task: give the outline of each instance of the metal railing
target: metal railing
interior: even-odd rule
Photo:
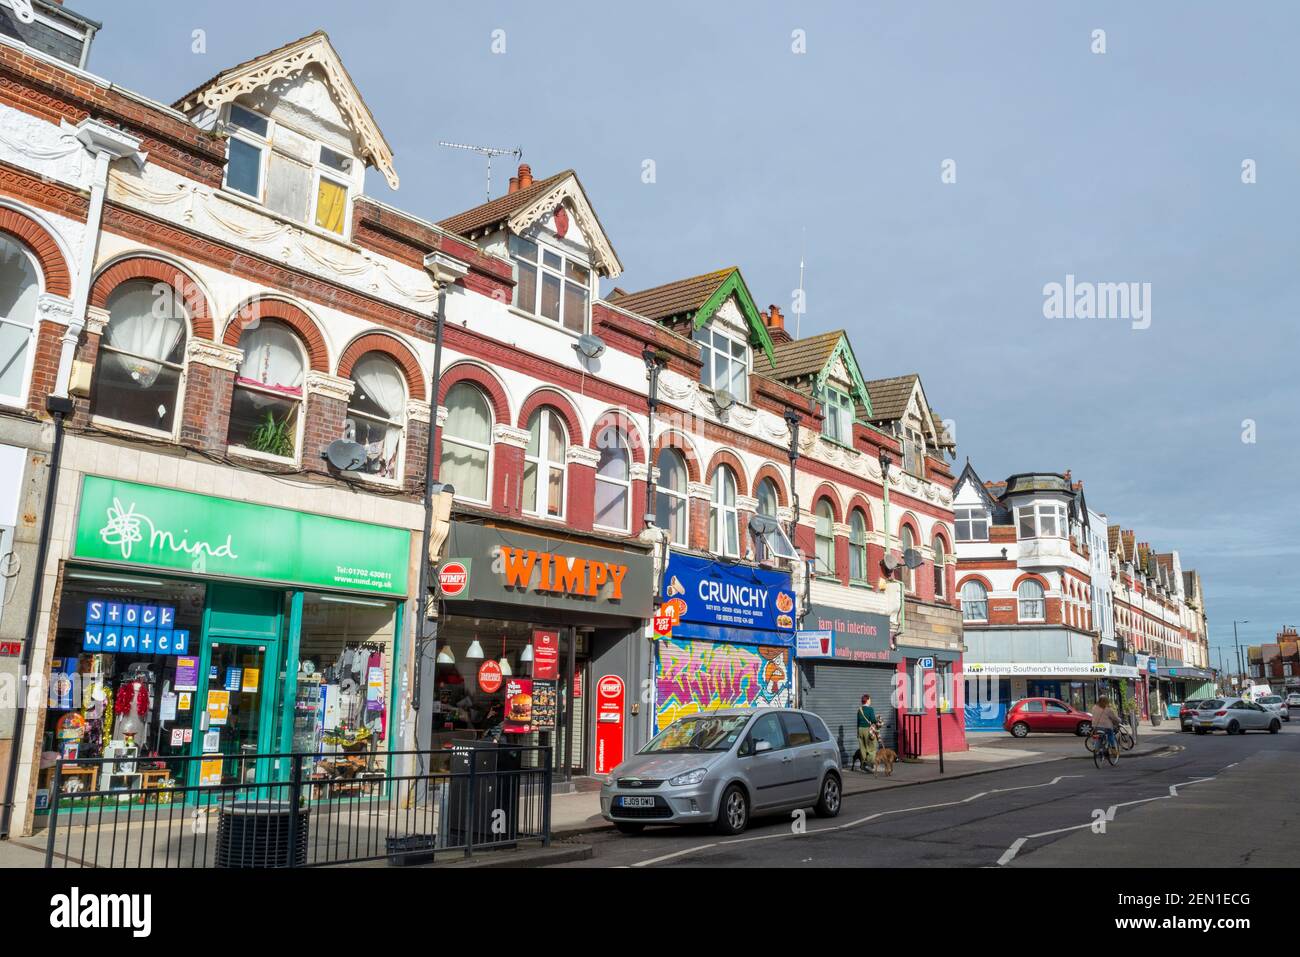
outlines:
[[[898,722],[898,752],[901,759],[919,759],[922,755],[922,722],[925,716],[920,713],[909,713],[900,711],[897,716]]]
[[[550,842],[552,782],[551,747],[474,743],[446,750],[377,752],[361,756],[306,754],[256,754],[59,760],[51,775],[45,867],[57,867],[306,867],[386,860],[393,865],[426,863],[449,854],[468,857],[479,851],[513,848],[521,841]]]

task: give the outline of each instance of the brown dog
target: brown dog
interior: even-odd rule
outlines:
[[[897,754],[894,750],[882,747],[877,750],[875,757],[875,761],[874,768],[878,770],[883,767],[886,775],[892,775],[893,766],[897,758]]]

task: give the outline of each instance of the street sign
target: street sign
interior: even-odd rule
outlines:
[[[934,666],[934,657],[924,657],[919,659],[919,666],[924,669],[932,669]]]

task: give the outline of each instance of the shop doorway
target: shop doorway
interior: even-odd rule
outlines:
[[[271,731],[274,726],[273,694],[268,693],[268,645],[250,640],[225,638],[205,642],[194,737],[195,747],[193,754],[204,756],[197,764],[198,783],[204,786],[261,783],[269,777],[266,761],[255,761],[253,756],[273,752]]]

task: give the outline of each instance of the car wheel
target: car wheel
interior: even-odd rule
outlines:
[[[1226,730],[1229,735],[1234,735],[1240,733],[1241,729],[1239,723],[1234,719],[1228,726]]]
[[[623,822],[614,822],[618,831],[624,834],[633,835],[639,834],[643,832],[645,825],[641,823]]]
[[[823,781],[818,802],[813,809],[818,817],[831,818],[837,816],[840,812],[842,800],[841,783],[839,777],[832,773],[828,773]]]
[[[1209,733],[1209,729],[1198,727],[1194,728],[1194,730],[1196,735],[1205,735]]]
[[[1091,734],[1093,727],[1091,722],[1085,721],[1079,724],[1076,730],[1076,734],[1081,737],[1085,737]]]
[[[1281,729],[1281,725],[1280,721],[1274,720],[1270,725],[1268,729],[1270,734],[1275,734],[1279,733]]]
[[[714,828],[721,834],[734,835],[742,833],[746,829],[749,818],[749,801],[743,788],[737,784],[731,784],[723,793],[720,801],[718,817]]]
[[[1023,738],[1029,734],[1029,726],[1024,722],[1016,722],[1009,731],[1014,737]]]

